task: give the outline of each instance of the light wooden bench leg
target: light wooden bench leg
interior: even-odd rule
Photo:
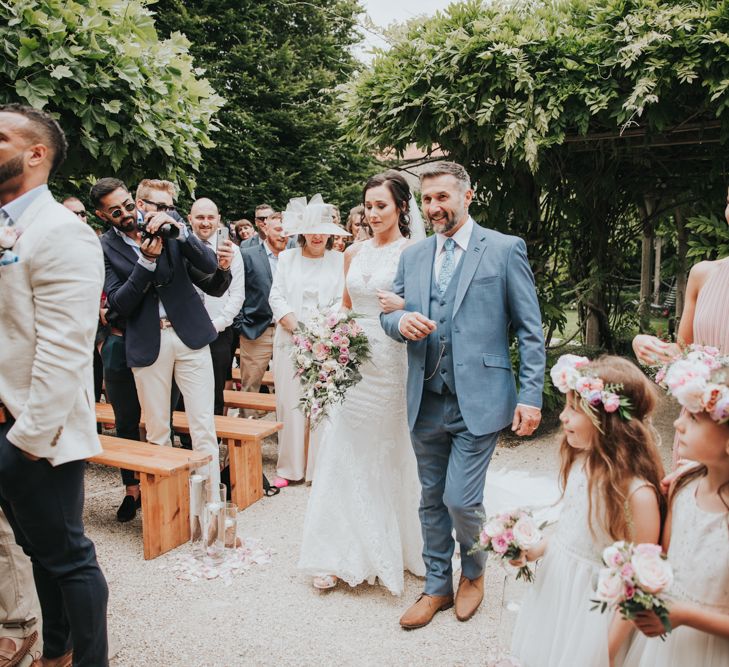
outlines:
[[[239,510],[244,509],[263,497],[261,444],[257,442],[243,441],[228,439],[228,448],[230,465],[231,495],[232,501],[237,505]]]
[[[144,556],[146,560],[152,559],[190,540],[189,509],[189,488],[188,483],[189,473],[186,469],[169,477],[160,477],[146,473],[140,474],[140,486],[143,516],[142,520]]]

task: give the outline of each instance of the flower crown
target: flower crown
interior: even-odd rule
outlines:
[[[663,387],[689,412],[695,413],[706,411],[715,422],[722,423],[729,421],[729,356],[721,355],[717,348],[690,344],[681,355],[659,370],[655,379]]]
[[[561,356],[550,372],[552,381],[556,388],[561,392],[566,394],[571,391],[580,396],[581,402],[586,414],[592,418],[597,407],[601,405],[606,413],[618,412],[620,417],[627,421],[631,419],[631,404],[628,398],[617,393],[623,388],[623,384],[607,384],[587,367],[591,363],[588,358],[576,355],[568,354]],[[601,431],[597,421],[593,419],[593,424]]]

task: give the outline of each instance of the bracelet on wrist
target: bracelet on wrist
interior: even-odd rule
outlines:
[[[142,251],[140,251],[142,256],[149,261],[156,261],[158,257],[159,256],[153,255],[149,255],[145,253]]]

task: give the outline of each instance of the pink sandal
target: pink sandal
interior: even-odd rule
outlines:
[[[283,488],[288,486],[289,485],[289,481],[287,479],[279,477],[275,477],[273,481],[273,486],[277,488]]]

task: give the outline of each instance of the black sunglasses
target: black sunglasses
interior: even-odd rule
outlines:
[[[122,204],[121,208],[117,208],[114,210],[109,212],[109,214],[112,218],[117,219],[123,215],[123,210],[130,213],[136,209],[136,204],[130,201]]]
[[[83,217],[83,218],[87,217],[87,213],[85,210],[82,210],[78,211],[71,211],[79,217]]]
[[[176,211],[176,205],[167,205],[163,203],[160,203],[144,199],[142,199],[143,202],[149,205],[155,206],[159,212]]]
[[[265,221],[271,216],[256,216],[255,219],[257,221]]]

